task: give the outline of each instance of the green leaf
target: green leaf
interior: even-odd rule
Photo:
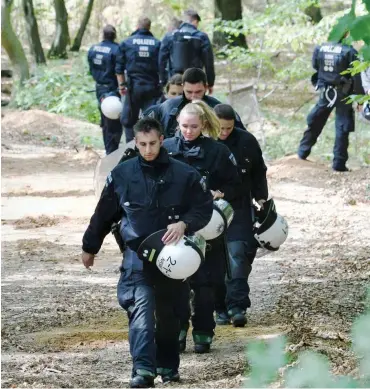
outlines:
[[[370,0],[363,0],[363,4],[364,3],[366,8],[369,13],[370,11]]]
[[[368,44],[364,45],[360,50],[360,54],[364,57],[362,58],[366,61],[370,61],[370,45]]]
[[[351,27],[350,32],[351,30],[351,36],[356,40],[364,40],[364,37],[368,37],[370,40],[370,14],[359,17],[357,17],[352,24]]]
[[[350,28],[352,24],[355,20],[356,19],[355,14],[351,11],[340,18],[339,18],[337,23],[333,28],[329,35],[329,41],[339,41]]]

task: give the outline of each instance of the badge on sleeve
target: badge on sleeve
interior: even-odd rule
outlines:
[[[233,154],[231,153],[229,157],[229,158],[234,165],[237,166],[237,163],[235,158]]]
[[[206,178],[204,177],[202,177],[200,181],[200,184],[204,192],[208,191],[207,190]]]
[[[105,188],[106,186],[107,188],[112,181],[112,176],[111,172],[110,172],[107,177],[106,180]]]

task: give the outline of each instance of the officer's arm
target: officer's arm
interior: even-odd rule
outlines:
[[[241,180],[239,176],[234,155],[230,151],[226,146],[224,146],[218,156],[216,160],[217,181],[221,183],[219,188],[210,188],[213,190],[220,190],[224,195],[225,200],[230,201],[240,196],[241,192]]]
[[[89,69],[89,74],[92,75],[92,58],[93,52],[92,54],[92,49],[90,48],[88,52],[87,59],[88,59]]]
[[[213,51],[211,43],[207,35],[205,34],[203,39],[202,40],[202,55],[203,63],[205,67],[205,70],[207,78],[208,86],[213,87],[215,82],[215,78],[214,59]]]
[[[167,64],[169,60],[170,54],[170,39],[171,39],[169,35],[166,35],[163,39],[161,43],[158,60],[159,74],[160,83],[164,86],[167,82],[168,77],[166,69]]]
[[[125,56],[125,43],[121,42],[117,53],[116,60],[115,73],[116,71],[117,80],[119,85],[125,82],[125,78],[124,73],[126,65]]]
[[[257,201],[262,200],[260,199],[267,200],[268,198],[268,187],[267,180],[266,176],[267,168],[264,162],[262,151],[256,138],[252,135],[250,140],[248,140],[249,144],[249,148],[253,151],[252,158],[252,166],[250,174],[251,176],[251,187],[252,197]]]
[[[194,173],[191,178],[190,183],[188,187],[188,199],[190,199],[190,207],[189,211],[184,214],[180,219],[187,225],[186,231],[190,233],[196,232],[206,226],[210,220],[212,216],[213,208],[213,198],[210,191],[207,188],[203,178],[198,172],[194,170]]]
[[[119,201],[114,188],[114,183],[111,178],[111,176],[108,176],[107,182],[104,188],[101,196],[94,213],[90,220],[90,224],[84,234],[83,239],[83,245],[82,247],[83,251],[92,254],[97,254],[100,249],[105,237],[110,231],[113,223],[117,222],[121,219],[123,211],[119,204]]]
[[[319,69],[319,59],[318,61],[320,46],[316,46],[313,53],[312,60],[312,66],[317,72]]]

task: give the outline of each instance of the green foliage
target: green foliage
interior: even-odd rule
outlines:
[[[56,62],[57,66],[43,67],[37,68],[36,73],[17,91],[14,102],[17,107],[23,109],[39,108],[53,113],[62,114],[94,123],[98,123],[100,119],[94,88],[95,83],[88,73],[87,61],[77,57],[71,68],[67,70],[57,65],[63,62]]]
[[[330,364],[328,358],[321,354],[309,351],[305,351],[298,355],[297,361],[283,369],[282,379],[286,388],[362,388],[369,387],[370,383],[370,312],[368,312],[358,318],[353,324],[351,333],[353,342],[353,348],[359,359],[359,378],[356,379],[348,376],[333,376],[330,372]],[[279,377],[279,370],[286,365],[286,355],[284,351],[286,343],[284,338],[278,338],[267,344],[261,341],[252,343],[248,346],[247,358],[251,369],[250,374],[246,379],[244,387],[267,387],[272,383],[277,381]],[[370,292],[367,297],[370,299]]]
[[[339,41],[347,31],[350,33],[351,40],[358,41],[363,41],[365,45],[361,48],[360,53],[363,56],[364,60],[370,61],[370,13],[369,15],[370,1],[368,0],[363,0],[363,4],[366,6],[367,14],[356,16],[356,6],[357,0],[352,0],[352,6],[349,12],[339,18],[336,24],[333,28],[329,36],[329,39],[335,41]]]

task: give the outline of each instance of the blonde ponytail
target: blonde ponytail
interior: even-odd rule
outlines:
[[[217,140],[221,132],[220,123],[218,118],[214,112],[212,108],[210,108],[207,104],[200,100],[195,100],[189,103],[181,110],[180,115],[184,113],[197,115],[202,122],[204,127],[202,133],[207,135]]]

